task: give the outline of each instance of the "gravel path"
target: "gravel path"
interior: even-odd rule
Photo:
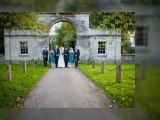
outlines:
[[[30,92],[30,93],[25,99],[24,104],[24,108],[103,108],[107,107],[116,106],[112,103],[111,103],[109,99],[105,97],[105,95],[77,69],[73,68],[57,68],[55,69],[51,69],[46,73],[42,79],[36,86],[34,90]]]

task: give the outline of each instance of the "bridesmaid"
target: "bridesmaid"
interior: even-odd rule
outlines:
[[[54,58],[55,54],[55,53],[53,49],[52,48],[50,52],[49,50],[49,61],[51,64],[51,68],[54,68],[55,64],[54,66],[55,62],[55,56]]]
[[[72,47],[71,47],[69,51],[69,65],[70,67],[74,67],[74,62],[75,62],[74,58],[74,54],[75,54]]]

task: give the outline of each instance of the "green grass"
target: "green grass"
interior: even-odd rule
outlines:
[[[100,71],[100,65],[97,64],[93,69],[92,66],[87,64],[81,64],[80,63],[79,68],[84,74],[86,76],[105,93],[106,96],[108,97],[120,107],[127,108],[131,108],[135,106],[135,80],[132,80],[128,78],[122,73],[121,74],[121,83],[116,83],[116,70],[112,71],[107,71],[113,69],[117,66],[114,64],[106,64],[105,66],[105,70],[104,74],[101,74]],[[129,77],[135,78],[135,65],[133,64],[123,64],[122,63],[121,68]]]
[[[136,91],[139,91],[137,92],[136,93],[136,102],[143,107],[143,111],[144,110],[148,113],[151,120],[159,120],[160,116],[160,93],[159,95],[160,87],[160,65],[158,64],[146,64],[145,67],[146,68],[144,74],[145,72],[145,78],[140,78],[140,77],[142,73],[140,71],[140,66],[136,66],[136,78],[137,76],[139,77],[137,81],[136,82]]]
[[[22,65],[20,64],[12,64],[12,80],[10,81],[9,82],[6,78],[6,65],[2,64],[1,66],[0,64],[0,107],[17,107],[16,101],[17,101],[24,98],[34,87],[37,82],[39,81],[49,68],[39,64],[40,65],[36,64],[35,66],[31,65],[27,65],[27,73],[24,74],[22,71]]]

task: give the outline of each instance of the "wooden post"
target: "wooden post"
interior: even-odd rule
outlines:
[[[7,65],[6,74],[7,80],[11,80],[12,79],[11,76],[12,76],[11,73],[11,65]]]
[[[101,64],[101,73],[104,73],[104,61],[102,61]]]
[[[36,60],[32,59],[32,66],[35,67],[35,61]]]
[[[27,69],[26,68],[26,61],[24,61],[23,64],[23,73],[26,73]]]
[[[144,80],[145,78],[145,71],[146,67],[145,60],[142,60],[141,67],[141,79]]]
[[[88,58],[88,63],[89,65],[90,61]]]
[[[121,83],[121,66],[120,65],[116,65],[116,81],[117,83]]]
[[[40,64],[40,58],[38,58],[38,64]]]
[[[95,68],[95,60],[92,60],[92,68]]]

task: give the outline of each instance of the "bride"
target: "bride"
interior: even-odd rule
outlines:
[[[59,50],[60,50],[60,55],[58,61],[58,67],[64,68],[65,67],[64,58],[64,48],[61,46]]]

